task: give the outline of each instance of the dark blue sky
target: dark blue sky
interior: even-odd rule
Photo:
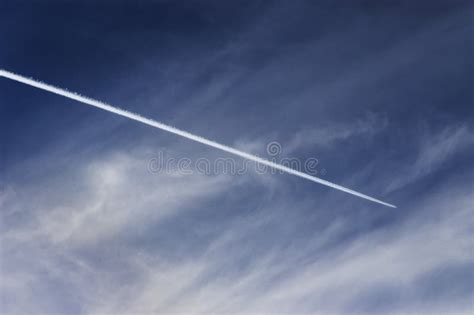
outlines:
[[[274,313],[469,313],[473,311],[474,269],[473,157],[473,3],[465,1],[203,1],[6,1],[0,3],[0,68],[86,95],[217,141],[269,158],[267,144],[276,140],[283,150],[275,158],[318,159],[318,176],[397,205],[397,209],[387,208],[289,175],[259,174],[252,169],[243,174],[158,173],[149,171],[150,161],[162,154],[167,159],[207,159],[230,158],[227,154],[102,111],[0,77],[1,135],[1,259],[0,310],[4,313]]]

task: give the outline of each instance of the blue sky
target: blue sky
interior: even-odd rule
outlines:
[[[7,314],[267,313],[356,314],[465,314],[473,312],[474,277],[473,140],[473,40],[472,5],[467,1],[404,1],[396,2],[344,1],[239,1],[151,2],[93,1],[5,1],[0,4],[0,67],[92,97],[214,140],[268,158],[317,159],[318,176],[397,205],[395,210],[288,175],[249,171],[244,174],[150,171],[150,161],[157,157],[213,160],[231,157],[216,150],[52,94],[0,78],[1,129],[0,218],[0,311]],[[278,156],[270,156],[265,148],[275,140],[282,146]]]

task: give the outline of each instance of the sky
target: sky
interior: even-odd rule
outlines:
[[[473,2],[465,1],[120,1],[4,1],[0,3],[0,68],[85,95],[276,162],[293,161],[300,170],[396,205],[396,210],[290,175],[261,169],[229,154],[65,98],[0,77],[0,313],[5,314],[470,314],[474,311],[474,136]],[[242,173],[214,166],[228,158]],[[202,171],[203,160],[212,170]],[[186,167],[174,165],[185,160]]]

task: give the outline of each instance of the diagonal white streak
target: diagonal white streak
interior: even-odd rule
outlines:
[[[101,109],[145,124],[183,137],[203,144],[244,158],[267,166],[311,181],[357,196],[358,197],[378,203],[386,206],[396,208],[396,206],[344,187],[325,180],[290,168],[259,157],[233,148],[202,137],[190,133],[142,116],[84,96],[28,78],[21,76],[5,70],[0,70],[0,76],[56,94],[75,100],[82,103],[96,107]]]

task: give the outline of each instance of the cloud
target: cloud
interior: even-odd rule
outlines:
[[[382,116],[371,113],[368,113],[363,119],[359,119],[349,123],[332,123],[328,126],[311,128],[302,130],[296,133],[292,138],[285,146],[285,151],[292,152],[302,148],[316,146],[324,149],[326,147],[346,141],[354,137],[363,137],[370,138],[387,128],[388,122],[387,118]]]
[[[16,189],[10,188],[4,195],[5,203],[17,203],[9,209],[17,209],[32,216],[32,225],[26,230],[11,228],[7,236],[16,238],[45,237],[52,243],[63,242],[73,243],[96,242],[104,238],[114,236],[126,226],[155,222],[186,207],[188,203],[196,202],[200,198],[220,193],[230,184],[230,178],[224,175],[211,177],[202,175],[188,176],[178,173],[148,173],[147,161],[125,153],[110,153],[82,168],[78,177],[80,182],[72,185],[66,176],[58,181],[48,184],[40,190],[39,195],[26,199],[29,191],[19,191],[15,194],[11,192]],[[47,197],[51,192],[63,196],[61,202],[53,202]],[[83,188],[75,192],[74,186]]]
[[[262,218],[251,223],[238,224],[216,239],[206,251],[191,263],[186,262],[166,267],[150,257],[137,263],[146,275],[144,283],[127,288],[119,296],[128,296],[126,300],[109,295],[112,302],[95,309],[93,313],[184,313],[188,314],[213,313],[223,314],[228,313],[315,313],[319,314],[376,313],[404,314],[408,313],[429,314],[433,312],[468,313],[472,308],[470,293],[473,288],[471,280],[465,278],[463,283],[447,283],[437,280],[439,271],[449,272],[451,268],[460,268],[474,265],[471,253],[474,245],[472,240],[471,199],[462,188],[457,187],[437,197],[424,200],[416,206],[422,209],[422,213],[401,225],[386,230],[369,233],[353,240],[342,247],[327,250],[319,259],[305,260],[306,248],[295,243],[293,248],[280,248],[254,255],[250,265],[235,272],[221,268],[242,255],[240,251],[258,253],[258,249],[249,244],[250,248],[245,245],[245,235],[252,234],[255,229],[264,229],[268,221]],[[321,231],[319,235],[323,243],[336,236],[338,229],[329,228]],[[430,286],[437,286],[443,293],[425,296],[421,294],[430,290]],[[461,289],[454,298],[448,292]],[[447,202],[446,193],[454,202]]]
[[[363,233],[344,241],[342,236],[357,223],[349,217],[332,216],[325,227],[319,227],[308,237],[298,238],[296,232],[307,218],[301,218],[290,209],[304,209],[314,205],[287,195],[275,194],[262,208],[224,219],[215,219],[219,212],[232,213],[239,208],[239,203],[220,203],[210,217],[194,217],[192,209],[197,202],[224,200],[219,195],[240,192],[247,180],[224,177],[185,176],[146,174],[145,164],[134,150],[106,155],[77,169],[82,182],[75,189],[65,184],[72,175],[64,172],[57,180],[42,185],[40,192],[47,195],[52,191],[63,196],[57,201],[37,196],[30,200],[25,199],[32,187],[24,187],[24,192],[12,189],[3,194],[4,204],[16,210],[8,214],[25,212],[25,222],[14,224],[2,236],[2,308],[8,313],[59,312],[75,310],[91,314],[117,313],[121,314],[140,313],[277,313],[300,312],[345,314],[349,312],[366,313],[398,313],[465,312],[470,309],[469,281],[446,284],[439,279],[439,272],[455,276],[455,271],[474,264],[471,253],[473,249],[472,197],[463,182],[451,182],[439,188],[438,192],[412,205],[417,214],[386,228]],[[183,243],[200,249],[181,253],[179,258],[171,255]],[[330,200],[320,204],[318,213],[337,207],[337,200]],[[150,246],[143,244],[139,236],[143,231],[151,241]],[[177,223],[186,219],[186,231]],[[199,242],[188,238],[189,230]],[[457,290],[454,301],[449,290]],[[269,193],[262,185],[260,195]],[[440,292],[429,293],[430,286]],[[193,211],[209,211],[201,207]],[[164,242],[165,237],[175,239]]]
[[[442,168],[444,163],[457,154],[472,145],[473,133],[467,125],[460,125],[458,126],[448,126],[434,134],[425,134],[418,139],[418,151],[415,160],[407,167],[401,170],[401,174],[392,181],[387,187],[386,192],[392,192],[420,179]]]
[[[471,214],[471,197],[467,198],[464,192],[455,189],[448,192],[455,202],[438,203],[438,198],[425,200],[418,205],[425,210],[423,214],[395,228],[368,234],[356,239],[346,246],[326,252],[321,258],[303,264],[305,247],[298,251],[280,249],[256,256],[250,267],[237,274],[229,274],[219,268],[219,260],[234,259],[239,254],[227,252],[231,243],[254,228],[244,226],[232,231],[232,236],[225,235],[215,241],[221,246],[212,247],[191,265],[187,264],[178,267],[166,268],[149,261],[149,279],[131,300],[131,304],[110,309],[105,312],[124,310],[129,312],[188,313],[276,313],[299,312],[342,314],[355,311],[359,313],[386,313],[401,314],[408,313],[426,314],[442,311],[460,313],[468,312],[471,307],[470,292],[472,285],[448,303],[444,300],[454,297],[441,295],[423,299],[418,295],[425,278],[437,279],[438,273],[452,266],[472,266],[474,262],[470,254],[474,245],[472,241],[472,222],[467,220]],[[383,287],[392,288],[393,296],[384,296]],[[434,213],[438,218],[427,220],[426,216]],[[448,283],[434,283],[443,287]],[[445,287],[446,291],[457,289]],[[286,270],[291,265],[292,271]],[[214,277],[202,276],[210,274]]]

